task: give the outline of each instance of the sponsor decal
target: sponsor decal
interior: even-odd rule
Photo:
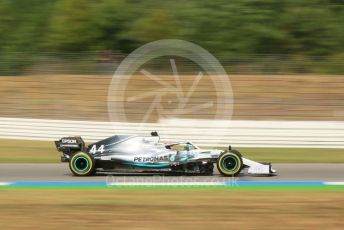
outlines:
[[[75,144],[78,142],[74,139],[63,139],[61,140],[63,144]]]
[[[153,162],[168,161],[169,159],[169,157],[167,156],[156,156],[152,157],[134,157],[134,162]]]

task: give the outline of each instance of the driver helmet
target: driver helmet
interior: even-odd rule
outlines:
[[[192,145],[190,144],[186,144],[184,148],[184,150],[188,151],[192,150]]]

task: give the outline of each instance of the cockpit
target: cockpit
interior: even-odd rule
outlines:
[[[199,149],[199,148],[190,142],[177,142],[179,143],[174,143],[165,145],[166,148],[171,150],[180,151],[189,151],[197,149]]]

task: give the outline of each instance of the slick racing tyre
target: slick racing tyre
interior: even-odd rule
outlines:
[[[219,157],[217,161],[217,168],[220,173],[225,176],[234,176],[238,175],[243,167],[243,163],[241,154],[237,151],[235,150],[230,150],[232,151],[222,153]]]
[[[95,174],[95,162],[92,156],[86,153],[82,152],[76,152],[71,158],[69,164],[70,169],[74,175],[79,176],[90,176]]]

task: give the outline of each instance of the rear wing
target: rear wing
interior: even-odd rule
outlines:
[[[64,137],[57,141],[55,141],[55,144],[58,151],[63,153],[69,155],[75,152],[80,151],[85,151],[86,148],[85,143],[81,137],[79,136],[75,136],[77,137]]]

